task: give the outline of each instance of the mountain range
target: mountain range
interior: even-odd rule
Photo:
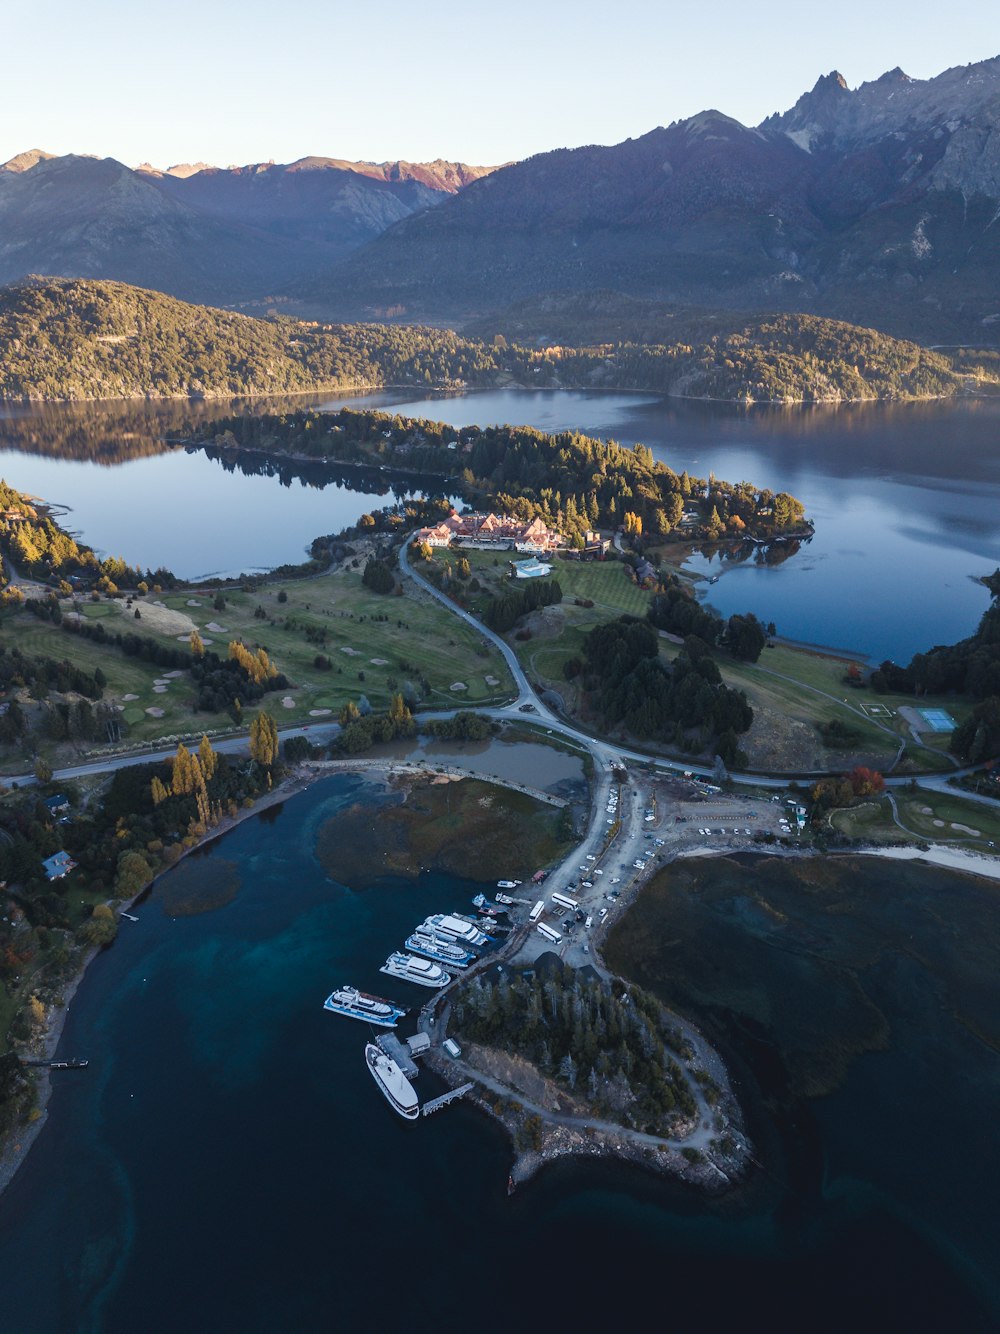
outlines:
[[[31,272],[117,278],[199,301],[287,310],[324,319],[396,319],[456,324],[482,321],[504,306],[549,294],[609,290],[656,303],[731,310],[804,312],[837,318],[933,343],[995,343],[1000,325],[1000,56],[919,81],[896,69],[852,91],[839,73],[826,74],[790,109],[749,128],[713,109],[617,145],[559,149],[493,170],[448,163],[372,165],[322,157],[233,168],[186,165],[132,170],[111,159],[24,153],[0,169],[0,283]]]
[[[313,156],[290,164],[265,163],[222,169],[201,164],[174,166],[162,172],[146,164],[134,170],[113,159],[71,155],[58,157],[36,149],[20,154],[0,167],[0,285],[32,273],[114,278],[151,287],[182,297],[230,304],[274,294],[302,275],[328,269],[340,259],[413,211],[427,209],[491,169],[450,162],[369,164]]]
[[[463,190],[440,209],[411,216],[344,261],[311,296],[352,317],[403,307],[410,317],[463,319],[544,292],[609,288],[647,299],[733,309],[809,311],[932,341],[993,340],[1000,311],[1000,57],[919,82],[896,70],[852,92],[838,73],[825,76],[790,110],[749,128],[713,109],[612,147],[586,147],[543,154],[507,168]]]

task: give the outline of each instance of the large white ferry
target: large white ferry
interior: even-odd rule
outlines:
[[[419,1105],[415,1091],[396,1063],[373,1043],[367,1043],[365,1051],[367,1064],[370,1072],[389,1103],[398,1114],[408,1120],[416,1120],[419,1115]]]
[[[476,957],[474,953],[447,939],[418,929],[404,941],[406,949],[437,962],[463,968],[467,967]]]
[[[344,986],[334,991],[324,1002],[324,1009],[352,1018],[366,1021],[384,1027],[395,1027],[399,1018],[403,1017],[408,1011],[382,998],[362,992],[351,986]]]
[[[436,914],[427,918],[418,930],[436,933],[460,942],[465,945],[478,947],[486,944],[489,938],[475,923],[464,917],[454,914]]]
[[[403,953],[391,953],[380,972],[433,988],[443,987],[451,981],[451,976],[435,963],[428,960]]]

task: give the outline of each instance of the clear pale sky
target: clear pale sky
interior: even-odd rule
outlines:
[[[146,159],[160,166],[197,159],[224,165],[315,154],[365,160],[448,158],[487,164],[585,143],[613,143],[712,106],[749,124],[790,105],[823,74],[838,68],[852,87],[898,65],[915,78],[1000,54],[1000,26],[994,0],[960,0],[929,16],[914,0],[842,0],[822,7],[806,0],[685,0],[681,5],[665,0],[508,0],[488,6],[471,0],[281,0],[3,0],[0,10],[4,54],[0,96],[0,162],[29,147],[115,157],[133,166]]]

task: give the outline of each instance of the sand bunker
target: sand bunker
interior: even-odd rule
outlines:
[[[389,661],[383,658],[370,658],[370,664],[378,666],[383,666],[388,665]]]
[[[166,714],[164,709],[156,707],[149,707],[145,709],[145,713],[149,716],[155,718],[161,718]]]
[[[163,684],[157,684],[152,687],[153,693],[161,694],[162,693],[166,693],[168,689],[167,685]]]
[[[214,621],[212,621],[206,624],[206,629],[214,633],[223,634],[228,633],[226,628]]]
[[[127,693],[122,696],[123,701],[131,702],[135,701],[139,699],[139,695],[132,693]]]
[[[328,708],[318,708],[316,709],[309,710],[309,716],[314,717],[321,717],[328,716],[332,713],[332,709]]]
[[[360,656],[360,652],[352,647],[346,646],[342,646],[340,651],[345,654],[352,657]]]
[[[195,608],[199,608],[203,606],[203,603],[196,599],[189,599],[185,602],[187,606]]]
[[[982,831],[953,821],[950,828],[973,837],[979,837]]]
[[[178,669],[163,674],[163,679],[168,681],[179,678],[183,675],[183,670]]]
[[[184,612],[169,609],[160,602],[152,602],[144,601],[141,607],[141,616],[143,632],[151,630],[167,635],[187,638],[196,627],[192,619]],[[125,606],[123,602],[117,602],[120,613],[133,619],[133,611]]]
[[[450,686],[450,690],[454,692],[465,692],[468,688],[467,684],[463,682],[455,682]]]
[[[500,683],[499,679],[493,676],[488,675],[484,679],[487,686],[493,687],[499,685]]]
[[[293,698],[288,695],[281,700],[282,708],[290,709],[295,707],[295,702]]]

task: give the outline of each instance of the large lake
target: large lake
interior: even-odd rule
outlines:
[[[316,847],[336,848],[339,812],[381,798],[355,778],[342,774],[249,821],[167,875],[92,968],[72,1005],[61,1051],[89,1056],[89,1070],[57,1076],[49,1123],[0,1204],[0,1326],[11,1334],[229,1334],[377,1334],[399,1323],[416,1334],[450,1328],[499,1331],[679,1329],[841,1334],[844,1329],[994,1331],[1000,1308],[995,1263],[995,1012],[989,1009],[998,956],[990,916],[992,889],[955,875],[889,863],[808,863],[818,886],[789,863],[698,863],[637,904],[612,940],[614,961],[709,1024],[729,1052],[765,1168],[748,1188],[720,1201],[613,1164],[561,1164],[507,1199],[510,1147],[494,1124],[465,1104],[410,1126],[387,1108],[364,1067],[365,1027],[324,1013],[321,999],[344,980],[419,1006],[428,996],[378,975],[377,964],[428,911],[460,909],[475,888],[429,869],[413,882],[386,876],[360,893],[321,863]],[[819,1097],[789,1087],[792,1077],[833,1085]],[[229,902],[196,916],[184,913],[204,895]],[[417,1081],[423,1098],[437,1091],[427,1071]]]
[[[817,535],[781,564],[691,556],[692,571],[721,577],[704,592],[721,614],[752,610],[789,638],[905,661],[916,651],[970,635],[989,601],[977,578],[1000,565],[1000,401],[748,410],[639,395],[510,389],[420,400],[393,392],[331,401],[317,395],[281,401],[280,407],[372,405],[460,425],[508,422],[551,430],[572,429],[629,443],[642,441],[675,470],[790,491],[804,501]],[[72,507],[66,522],[98,549],[153,567],[163,564],[188,577],[248,571],[300,559],[313,536],[338,530],[365,511],[396,498],[376,473],[353,477],[337,470],[225,464],[201,452],[156,452],[156,437],[181,432],[184,422],[223,414],[231,405],[169,405],[43,409],[0,416],[0,472],[12,485]],[[127,450],[148,450],[147,456],[116,462]]]

